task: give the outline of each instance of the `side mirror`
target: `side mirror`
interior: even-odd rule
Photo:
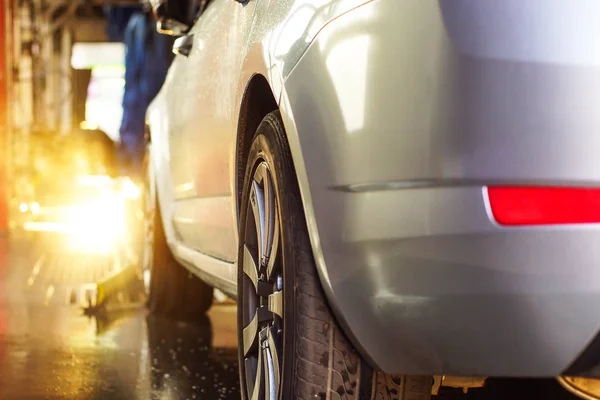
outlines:
[[[159,33],[171,36],[183,36],[191,29],[195,13],[194,1],[186,0],[154,0],[150,2],[157,22],[157,30]]]
[[[191,54],[192,49],[194,42],[194,35],[190,34],[177,38],[174,43],[172,50],[174,54],[181,55],[187,57]]]
[[[171,36],[183,36],[189,31],[191,27],[184,23],[174,19],[165,17],[161,18],[157,21],[157,30],[159,33]]]

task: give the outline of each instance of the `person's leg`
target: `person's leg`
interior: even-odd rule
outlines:
[[[129,132],[126,134],[121,134],[121,144],[119,154],[121,169],[121,174],[136,180],[141,177],[143,160],[145,152],[145,141],[143,132]]]
[[[144,136],[145,128],[145,118],[146,108],[139,103],[124,107],[123,118],[120,133],[120,139],[119,158],[121,170],[121,174],[125,176],[135,177],[139,176],[145,148],[145,140]]]
[[[137,183],[141,182],[144,177],[144,159],[146,151],[146,142],[143,131],[138,135],[136,137],[135,144],[133,145],[131,155],[132,153],[131,164],[131,178]]]

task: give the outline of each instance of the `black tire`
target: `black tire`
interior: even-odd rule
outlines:
[[[255,390],[259,391],[258,399],[273,399],[266,389],[269,385],[256,378],[263,359],[271,360],[263,366],[266,375],[275,377],[277,398],[282,400],[303,399],[425,400],[431,397],[432,377],[397,377],[373,371],[355,350],[335,321],[326,299],[318,277],[307,230],[300,194],[280,114],[276,111],[266,116],[258,128],[249,152],[242,191],[238,262],[238,319],[239,361],[242,399],[252,399]],[[263,201],[262,210],[274,209],[272,217],[257,224],[257,198]],[[272,306],[271,297],[282,290],[283,305],[279,308]],[[283,315],[271,312],[272,321],[264,314],[265,303],[268,311],[280,309]],[[253,229],[265,239],[254,242]],[[249,266],[257,268],[258,274],[252,278],[250,271]],[[271,369],[273,365],[283,365],[278,371]],[[254,315],[263,323],[255,326]],[[279,267],[282,271],[282,279],[275,272]],[[276,194],[274,200],[270,200],[268,192]],[[270,290],[274,291],[265,300],[264,295]],[[283,284],[274,283],[276,275]],[[272,221],[279,228],[269,228]],[[249,333],[244,339],[246,326]],[[272,183],[266,182],[269,175]],[[274,190],[266,188],[274,185]],[[262,215],[270,215],[265,210]]]
[[[156,211],[149,217],[153,219],[153,236],[150,287],[148,306],[150,312],[156,315],[178,320],[199,320],[210,308],[213,301],[213,288],[187,270],[176,261],[167,245],[158,202],[156,202]]]

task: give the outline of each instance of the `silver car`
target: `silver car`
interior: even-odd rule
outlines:
[[[600,3],[596,0],[444,0],[212,0],[192,27],[163,15],[162,29],[180,35],[175,44],[176,57],[162,90],[149,109],[150,165],[149,206],[156,214],[146,254],[152,312],[188,318],[204,313],[211,305],[213,286],[238,300],[240,372],[243,399],[428,399],[442,376],[551,376],[591,374],[600,359],[600,251]]]

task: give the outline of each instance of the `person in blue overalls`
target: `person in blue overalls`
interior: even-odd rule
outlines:
[[[145,119],[146,111],[150,103],[158,93],[166,77],[167,72],[173,58],[172,48],[173,38],[159,34],[156,30],[156,23],[150,11],[144,10],[133,15],[128,22],[124,35],[124,41],[126,49],[125,64],[125,85],[123,101],[123,116],[120,129],[120,152],[124,173],[133,178],[140,178],[145,152]]]

